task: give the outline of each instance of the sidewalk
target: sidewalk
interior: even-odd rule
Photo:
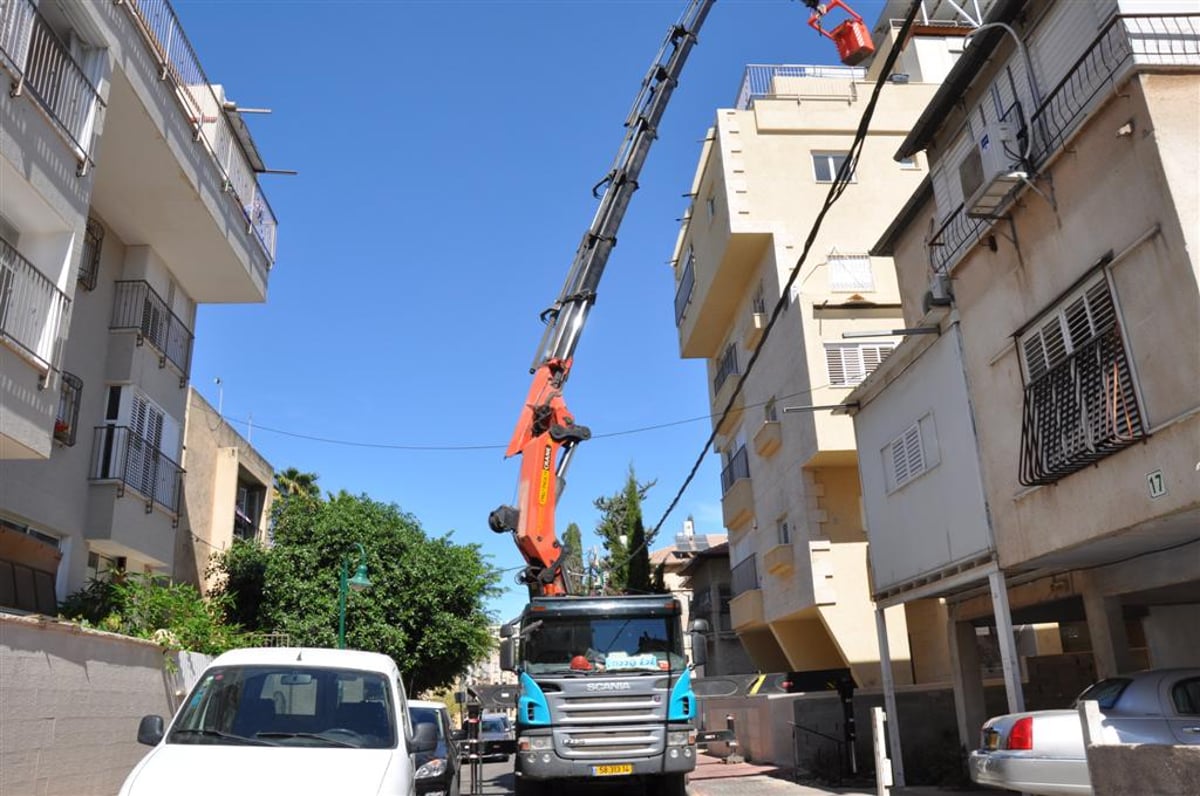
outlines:
[[[696,770],[689,777],[689,793],[696,796],[875,796],[875,786],[839,787],[796,783],[791,778],[791,771],[774,766],[749,763],[725,764],[718,758],[702,754],[698,758]],[[936,787],[891,788],[892,796],[983,796],[987,791],[975,790],[953,790]]]

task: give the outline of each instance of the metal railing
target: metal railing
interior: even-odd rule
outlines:
[[[89,218],[86,224],[77,279],[80,284],[88,291],[94,290],[97,284],[102,249],[105,232],[103,225],[95,219]]]
[[[991,225],[988,218],[967,216],[965,204],[960,204],[943,222],[927,243],[931,268],[935,274],[946,275],[954,265],[986,232]]]
[[[64,371],[61,375],[61,383],[60,398],[54,428],[54,438],[62,444],[69,447],[75,445],[77,427],[79,416],[83,381],[74,374]]]
[[[684,270],[679,283],[675,297],[675,321],[678,328],[683,319],[687,308],[690,304],[695,284],[694,257],[689,253],[684,266]]]
[[[186,377],[189,373],[193,334],[147,282],[140,280],[116,281],[112,320],[110,324],[110,330],[132,330],[137,332],[140,340],[148,341]]]
[[[738,375],[739,373],[736,351],[736,346],[731,342],[726,348],[721,358],[713,381],[714,389],[714,395],[719,392],[728,377]]]
[[[752,64],[746,66],[735,104],[736,110],[748,110],[755,99],[781,97],[836,99],[855,99],[857,90],[854,83],[865,79],[866,71],[863,67],[812,65]],[[803,92],[779,91],[776,78],[824,78],[807,83]]]
[[[756,562],[756,555],[752,555],[733,567],[731,571],[731,590],[734,597],[748,591],[759,589],[760,585]]]
[[[55,363],[61,328],[68,311],[70,300],[51,280],[18,252],[11,244],[0,238],[0,338],[14,345],[42,368],[49,370]]]
[[[1142,14],[1138,15],[1118,15],[1109,22],[1068,72],[1065,78],[1049,92],[1031,118],[1038,145],[1032,159],[1039,165],[1060,149],[1082,122],[1096,97],[1104,90],[1114,88],[1134,65],[1164,67],[1181,66],[1200,67],[1200,14]]]
[[[744,444],[728,461],[721,473],[722,495],[727,494],[735,482],[741,479],[750,477],[748,462],[748,455]]]
[[[37,10],[36,5],[29,0],[9,0],[0,7],[0,51],[4,56],[3,62],[13,75],[12,95],[16,97],[27,90],[73,147],[82,162],[91,163],[92,135],[97,108],[102,106],[98,91],[72,56],[70,51]]]
[[[1060,364],[1045,373],[1025,387],[1019,480],[1022,485],[1031,486],[1053,483],[1098,461],[1144,438],[1146,434],[1128,361],[1118,327],[1114,325],[1077,349]]]
[[[130,487],[147,499],[147,511],[156,503],[173,514],[177,514],[182,481],[183,470],[151,442],[127,426],[108,425],[95,428],[91,479],[101,481],[118,481],[125,487]]]
[[[217,96],[169,0],[126,0],[122,4],[134,19],[160,65],[164,79],[169,77],[176,88],[174,94],[183,107],[184,114],[195,130],[198,140],[203,141],[224,182],[269,260],[274,262],[278,221],[260,187],[250,160],[225,112],[223,100]]]

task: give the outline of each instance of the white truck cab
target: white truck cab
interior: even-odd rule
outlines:
[[[161,716],[144,716],[138,730],[138,741],[154,747],[127,777],[119,796],[202,795],[238,796],[242,794],[287,793],[293,796],[337,794],[372,796],[411,796],[415,793],[414,754],[431,751],[437,744],[427,725],[414,735],[401,676],[391,657],[371,652],[309,648],[257,648],[234,650],[220,655],[205,669],[168,727]]]

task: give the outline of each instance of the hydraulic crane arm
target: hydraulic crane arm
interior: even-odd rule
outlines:
[[[669,31],[643,82],[625,122],[626,133],[609,173],[592,190],[600,202],[589,229],[584,233],[558,299],[540,315],[546,327],[530,370],[534,378],[505,456],[521,455],[516,507],[502,506],[489,515],[489,526],[498,533],[511,532],[528,565],[520,579],[529,586],[532,595],[559,595],[568,593],[561,567],[562,550],[555,531],[555,507],[565,485],[565,475],[576,446],[591,437],[588,428],[576,424],[563,399],[563,389],[571,371],[573,356],[621,225],[661,119],[698,34],[715,0],[691,0],[682,17]]]

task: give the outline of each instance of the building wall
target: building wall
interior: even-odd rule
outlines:
[[[170,666],[162,648],[150,642],[81,628],[76,625],[0,614],[0,738],[0,792],[7,794],[39,794],[69,796],[111,796],[148,749],[136,742],[137,725],[142,715],[157,714],[169,719],[206,661],[202,656],[173,657]]]

